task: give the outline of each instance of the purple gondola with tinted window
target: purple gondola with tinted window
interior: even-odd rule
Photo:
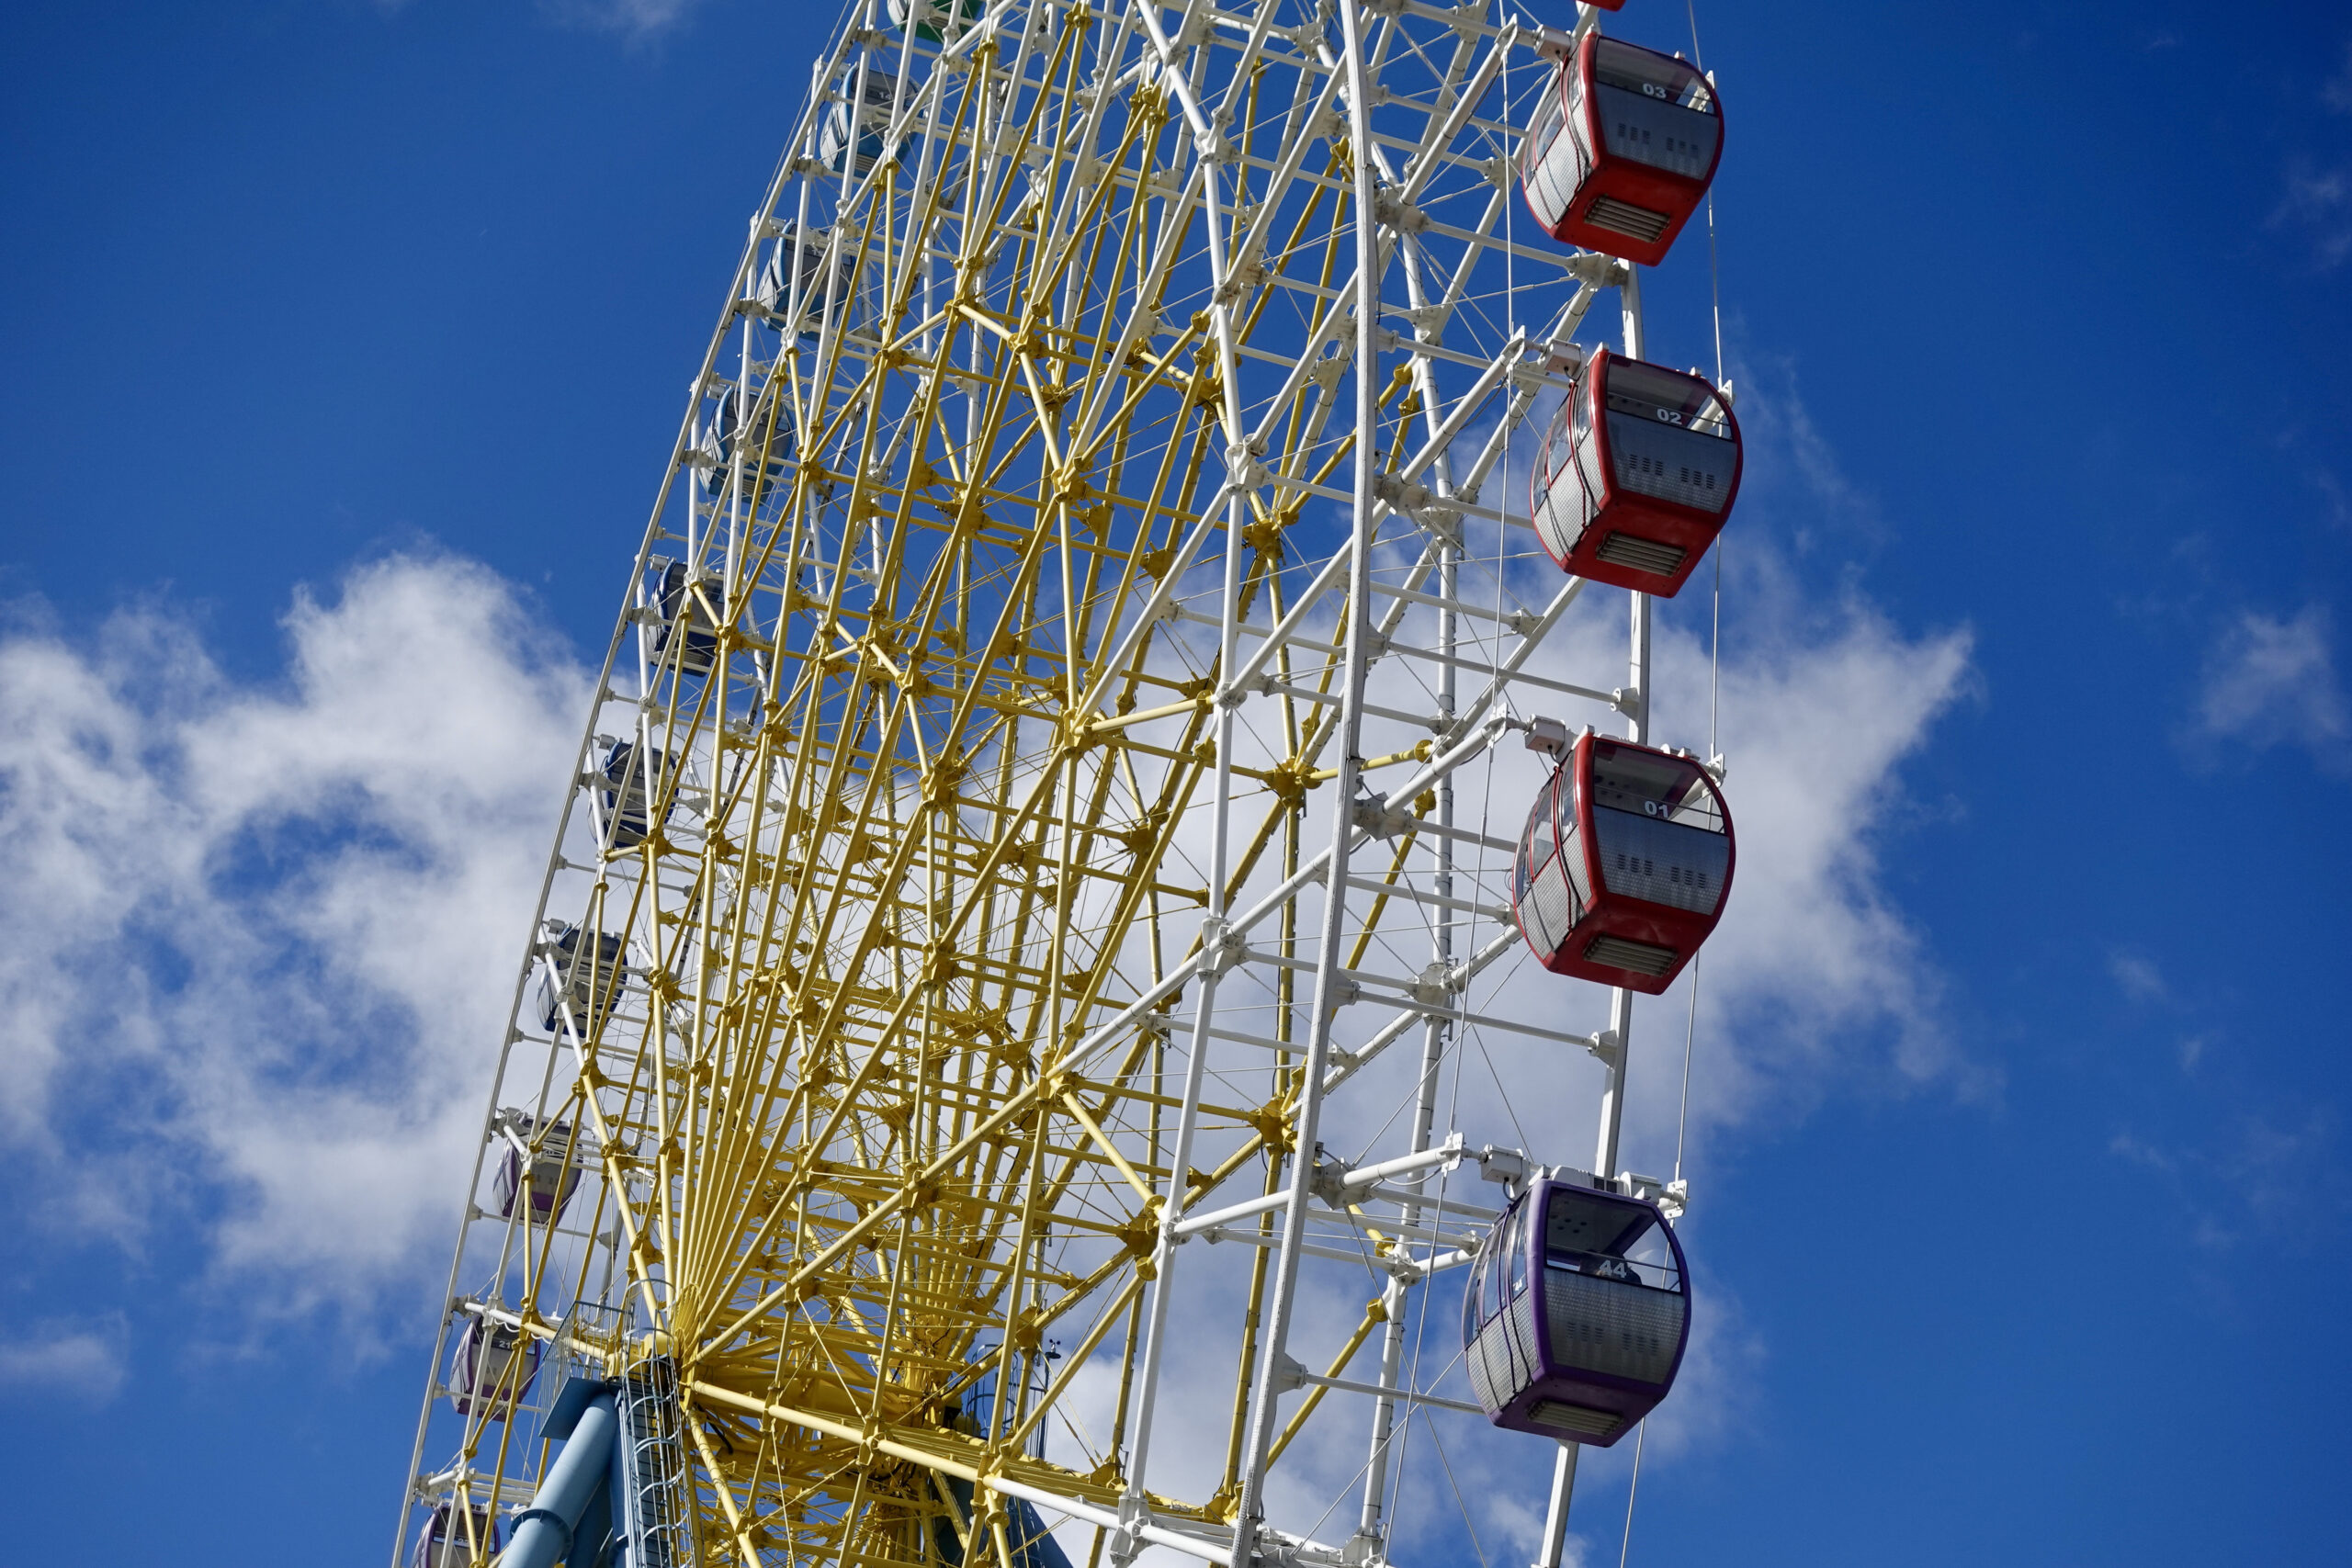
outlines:
[[[574,1134],[569,1123],[556,1120],[541,1127],[525,1112],[508,1112],[514,1134],[531,1148],[527,1186],[532,1218],[542,1225],[558,1222],[579,1182],[580,1168],[574,1152]],[[524,1156],[514,1145],[502,1138],[505,1152],[492,1179],[500,1218],[514,1217],[518,1195],[525,1190]]]
[[[614,1009],[627,972],[622,963],[625,943],[619,935],[600,932],[593,937],[568,924],[559,926],[553,938],[540,946],[549,967],[541,967],[538,997],[541,1025],[561,1041],[566,1022],[583,1043],[591,1041]]]
[[[1679,1243],[1654,1203],[1566,1179],[1537,1180],[1492,1229],[1472,1265],[1464,1300],[1464,1359],[1476,1397],[1498,1427],[1604,1448],[1615,1443],[1667,1395],[1680,1366],[1690,1330],[1687,1272]]]
[[[536,1374],[539,1355],[537,1341],[511,1325],[492,1323],[470,1314],[459,1335],[451,1365],[448,1390],[453,1406],[463,1416],[481,1413],[486,1419],[505,1420],[528,1389]]]
[[[446,1501],[433,1509],[420,1532],[410,1560],[411,1568],[470,1568],[489,1562],[502,1545],[499,1526],[493,1512],[485,1506],[463,1510]]]

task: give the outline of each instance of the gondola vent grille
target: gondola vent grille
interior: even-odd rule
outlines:
[[[1679,569],[1688,553],[1684,548],[1668,543],[1612,530],[1596,550],[1597,558],[1603,562],[1660,576],[1671,576]]]
[[[1622,1417],[1616,1413],[1596,1410],[1557,1400],[1539,1400],[1530,1408],[1529,1418],[1538,1425],[1589,1436],[1605,1436],[1621,1425]]]
[[[1606,196],[1596,196],[1587,209],[1584,220],[1594,227],[1627,235],[1646,243],[1655,242],[1662,235],[1670,220],[1669,215],[1626,203]]]
[[[1674,966],[1679,956],[1676,949],[1610,935],[1595,936],[1585,951],[1584,959],[1594,964],[1655,976],[1668,974]]]

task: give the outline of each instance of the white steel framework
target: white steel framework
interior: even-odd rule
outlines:
[[[1583,1158],[1458,1114],[1461,1062],[1598,1056],[1604,1085],[1593,1170],[1614,1179],[1633,1003],[1617,992],[1599,1031],[1493,999],[1525,952],[1507,908],[1532,714],[1649,734],[1649,602],[1559,574],[1527,528],[1521,462],[1610,291],[1626,353],[1643,352],[1634,269],[1552,243],[1519,206],[1514,130],[1574,38],[1486,4],[854,0],[761,208],[679,431],[605,666],[505,1041],[406,1491],[396,1562],[436,1506],[465,1559],[490,1554],[477,1520],[521,1507],[547,1457],[538,1428],[567,1371],[673,1366],[704,1562],[1031,1565],[1023,1519],[1059,1527],[1091,1568],[1157,1551],[1214,1562],[1385,1561],[1409,1417],[1471,1408],[1440,1387],[1451,1292],[1434,1292],[1535,1164]],[[469,1317],[514,1328],[537,1351],[490,1368],[465,1413],[448,1399],[452,1347]],[[1363,1462],[1334,1489],[1301,1437],[1362,1420]],[[1629,615],[1628,651],[1579,671],[1564,627]],[[493,1201],[496,1166],[565,1168],[560,1201]],[[1545,1555],[1556,1562],[1574,1451],[1565,1448]],[[1373,1293],[1344,1323],[1328,1310],[1341,1285]],[[1221,1356],[1232,1389],[1203,1393],[1196,1369]]]

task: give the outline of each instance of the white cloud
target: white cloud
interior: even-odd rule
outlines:
[[[2330,618],[2324,607],[2311,606],[2289,621],[2248,612],[2222,632],[2208,655],[2196,704],[2195,725],[2203,740],[2238,740],[2258,748],[2297,743],[2330,767],[2341,767],[2352,725],[2334,660]]]
[[[0,867],[14,895],[0,914],[0,983],[11,998],[0,1032],[0,1138],[35,1157],[38,1220],[100,1226],[128,1243],[165,1216],[217,1213],[210,1241],[221,1267],[276,1279],[290,1303],[372,1303],[388,1284],[425,1280],[418,1262],[445,1246],[458,1192],[451,1172],[469,1157],[588,682],[488,571],[459,559],[400,557],[353,571],[332,604],[300,595],[285,624],[292,659],[283,682],[240,686],[210,661],[183,613],[158,604],[121,611],[85,634],[22,615],[0,638]]]
[[[2321,95],[2324,105],[2336,113],[2352,113],[2352,41],[2347,41],[2344,52],[2343,62],[2338,71],[2323,84]]]
[[[532,636],[505,587],[477,567],[446,559],[397,559],[354,573],[333,605],[300,604],[288,622],[295,659],[282,685],[254,691],[223,678],[179,617],[156,608],[125,614],[87,642],[40,626],[0,637],[0,855],[28,897],[0,917],[0,975],[21,1003],[0,1034],[8,1137],[46,1151],[52,1206],[98,1213],[127,1236],[175,1198],[65,1179],[102,1148],[148,1141],[181,1187],[222,1183],[234,1198],[213,1239],[222,1269],[282,1280],[290,1297],[364,1305],[436,1273],[467,1158],[587,680]],[[1843,1082],[1981,1082],[1942,1037],[1934,966],[1888,888],[1881,856],[1908,810],[1897,771],[1969,683],[1968,633],[1906,634],[1857,597],[1814,611],[1755,527],[1742,537],[1722,678],[1723,735],[1741,857],[1730,913],[1708,949],[1690,1118],[1700,1205],[1687,1232],[1703,1274],[1707,1134],[1814,1100]],[[1652,1433],[1657,1460],[1738,1427],[1761,1348],[1736,1313],[1736,1282],[1707,1283],[1686,1382]],[[1456,1124],[1568,1161],[1589,1151],[1593,1063],[1544,1048],[1506,1060],[1515,1100],[1550,1122],[1523,1140],[1473,1055]],[[1474,1417],[1437,1415],[1454,1466],[1476,1471],[1481,1534],[1495,1562],[1532,1544],[1544,1446],[1495,1439]],[[1673,1153],[1684,996],[1641,1003],[1625,1163],[1663,1174]],[[1182,1346],[1161,1450],[1213,1482],[1223,1455],[1232,1345],[1203,1338]],[[1663,615],[1657,639],[1661,741],[1704,745],[1710,673],[1700,616]],[[1280,1523],[1309,1524],[1363,1464],[1363,1428],[1354,1415],[1309,1428],[1295,1491],[1272,1498]],[[1807,496],[1868,511],[1791,396],[1766,450]],[[1300,1359],[1317,1367],[1362,1310],[1363,1288],[1303,1280]],[[1602,995],[1521,965],[1473,1005],[1533,1018],[1591,1006]],[[1585,615],[1544,658],[1556,676],[1623,660],[1622,613]],[[1430,1439],[1419,1439],[1396,1516],[1443,1534],[1453,1508]],[[1542,761],[1515,750],[1494,766],[1497,832],[1513,832]],[[1453,1356],[1443,1308],[1417,1334],[1425,1384]],[[1353,1100],[1375,1122],[1396,1099],[1369,1075]],[[1233,1283],[1201,1275],[1199,1300],[1230,1306]],[[1114,1390],[1106,1382],[1085,1416],[1099,1438]],[[1402,1051],[1377,1066],[1402,1085],[1413,1067]],[[1631,1443],[1593,1466],[1598,1477],[1630,1460]],[[1225,1247],[1219,1270],[1239,1270],[1246,1250]],[[1338,1117],[1330,1137],[1373,1134]]]
[[[90,1324],[46,1323],[31,1329],[0,1337],[0,1389],[54,1394],[90,1404],[105,1404],[119,1391],[126,1374],[127,1326],[118,1314]]]

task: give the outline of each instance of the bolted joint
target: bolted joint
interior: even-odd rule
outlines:
[[[1574,255],[1566,262],[1566,270],[1572,277],[1598,288],[1622,286],[1632,277],[1632,266],[1623,260],[1587,251]]]
[[[1203,919],[1200,937],[1204,967],[1210,975],[1221,976],[1244,957],[1247,951],[1242,934],[1221,917],[1209,916]]]
[[[1335,975],[1331,979],[1326,1006],[1323,1010],[1327,1015],[1335,1015],[1340,1010],[1353,1005],[1362,999],[1363,988],[1359,982]]]
[[[1347,1162],[1326,1155],[1322,1144],[1317,1145],[1317,1159],[1308,1179],[1308,1190],[1313,1196],[1329,1207],[1340,1209],[1346,1207],[1344,1189],[1347,1179],[1352,1168]]]
[[[1385,796],[1363,795],[1354,803],[1352,820],[1354,825],[1377,840],[1391,840],[1412,825],[1415,818],[1408,803],[1402,805],[1391,804]]]
[[[1431,1008],[1451,1007],[1454,997],[1467,982],[1459,965],[1449,964],[1442,961],[1433,961],[1423,967],[1409,993],[1416,1001]]]
[[[1374,221],[1406,234],[1417,233],[1427,228],[1430,219],[1418,206],[1387,189],[1374,192],[1373,207]]]
[[[1393,510],[1417,514],[1420,509],[1429,506],[1436,498],[1427,487],[1388,472],[1378,472],[1373,478],[1373,491],[1375,498],[1387,503]]]
[[[1143,1531],[1151,1517],[1147,1502],[1139,1492],[1131,1491],[1121,1496],[1118,1507],[1118,1522],[1107,1534],[1106,1542],[1110,1561],[1123,1568],[1139,1554],[1145,1544]]]

